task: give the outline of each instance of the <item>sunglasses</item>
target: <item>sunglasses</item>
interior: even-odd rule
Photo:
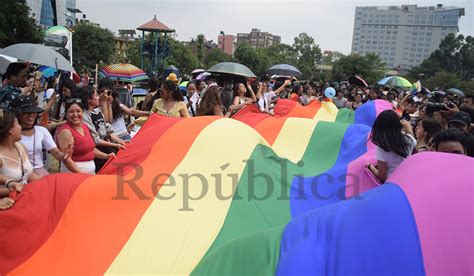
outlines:
[[[66,105],[67,104],[76,103],[82,103],[82,100],[78,98],[69,98],[65,100]]]

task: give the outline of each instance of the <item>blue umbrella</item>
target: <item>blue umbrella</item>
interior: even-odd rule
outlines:
[[[56,74],[57,70],[58,69],[50,67],[44,66],[40,66],[42,67],[38,68],[38,71],[42,72],[43,76],[46,78],[48,78],[54,76]]]
[[[288,76],[295,77],[299,79],[303,76],[302,72],[295,67],[291,65],[287,64],[278,64],[269,68],[266,72],[269,76],[274,75]]]

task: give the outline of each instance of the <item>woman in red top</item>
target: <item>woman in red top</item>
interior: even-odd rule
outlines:
[[[61,151],[64,151],[69,145],[73,145],[73,152],[72,157],[64,161],[61,167],[61,172],[69,172],[80,173],[95,174],[95,165],[93,161],[95,157],[105,159],[116,156],[113,153],[109,154],[104,153],[95,148],[95,144],[87,126],[83,122],[83,109],[80,99],[71,98],[66,101],[65,111],[67,123],[58,130],[57,137],[57,142]]]

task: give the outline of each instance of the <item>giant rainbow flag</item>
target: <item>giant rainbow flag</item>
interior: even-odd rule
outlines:
[[[278,102],[273,118],[248,106],[233,118],[200,117],[181,120],[153,115],[136,136],[131,145],[104,168],[100,175],[54,174],[27,186],[18,196],[14,208],[0,212],[0,274],[64,275],[77,274],[174,274],[221,275],[472,275],[474,271],[473,159],[465,156],[436,153],[418,153],[402,163],[386,184],[378,185],[365,170],[363,165],[374,160],[374,146],[367,140],[371,126],[378,113],[388,108],[388,103],[382,101],[368,102],[354,112],[345,109],[339,110],[331,103],[316,103],[303,107],[292,101],[283,100]]]

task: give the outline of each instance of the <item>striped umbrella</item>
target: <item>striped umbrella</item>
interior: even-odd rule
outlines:
[[[381,85],[388,86],[394,88],[412,88],[413,86],[413,84],[409,81],[402,77],[396,76],[390,76],[392,77],[387,77],[379,81],[378,84]]]
[[[123,63],[121,64],[115,64],[109,65],[101,69],[99,74],[102,78],[119,79],[123,81],[130,82],[134,82],[149,79],[145,72],[132,64],[127,64]]]

